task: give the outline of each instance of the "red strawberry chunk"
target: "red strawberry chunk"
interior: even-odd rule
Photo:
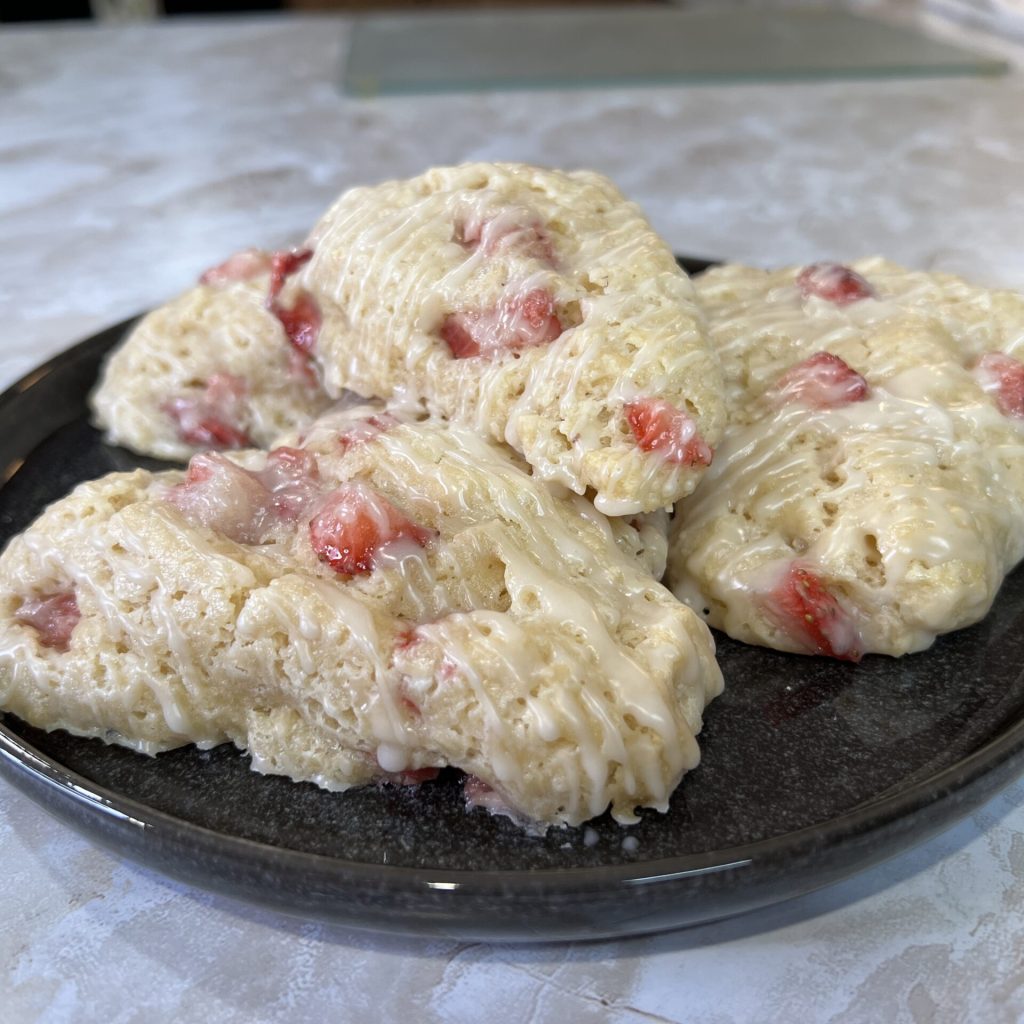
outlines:
[[[383,781],[404,786],[417,786],[423,783],[435,780],[440,773],[440,769],[436,767],[425,767],[417,769],[410,769],[395,773],[388,773],[381,779]]]
[[[976,374],[983,389],[994,397],[1002,413],[1009,417],[1024,418],[1024,364],[1003,352],[989,352],[981,357],[975,369]]]
[[[264,468],[254,474],[269,496],[269,504],[280,521],[295,522],[311,507],[320,493],[319,470],[315,457],[309,451],[282,446],[270,451]]]
[[[267,491],[255,476],[219,454],[208,453],[194,456],[190,462],[184,482],[170,489],[164,498],[171,504],[180,509],[192,523],[210,528],[233,540],[245,543],[259,543],[264,537],[267,515]]]
[[[247,408],[248,385],[243,378],[227,373],[216,373],[210,377],[201,395],[176,397],[163,405],[163,410],[175,423],[179,438],[188,444],[203,448],[237,448],[250,446],[252,442],[241,425]]]
[[[338,434],[338,441],[343,451],[347,451],[356,446],[373,440],[399,423],[395,417],[386,412],[369,416],[346,425]]]
[[[72,632],[81,618],[81,614],[73,591],[64,591],[45,597],[23,601],[15,614],[16,621],[32,628],[38,633],[40,644],[63,653],[69,649]]]
[[[534,258],[550,264],[554,263],[554,253],[550,237],[541,221],[528,210],[516,207],[507,207],[495,213],[472,212],[456,224],[455,239],[468,249],[481,252],[485,256],[500,254],[514,254],[521,257]]]
[[[773,396],[780,402],[797,402],[808,407],[818,409],[837,408],[869,398],[869,386],[864,378],[839,357],[829,352],[821,351],[794,365],[778,380],[773,390]]]
[[[249,435],[214,417],[201,421],[193,443],[197,441],[202,444],[223,449],[237,449],[251,445]]]
[[[406,651],[411,647],[421,642],[423,638],[417,631],[417,627],[413,626],[399,631],[395,636],[394,640],[395,652]]]
[[[816,296],[839,306],[845,306],[864,299],[875,297],[875,291],[865,278],[850,268],[837,263],[821,262],[804,267],[797,276],[796,283],[804,297]]]
[[[546,289],[536,288],[524,292],[509,294],[495,307],[487,311],[459,312],[448,315],[441,325],[440,333],[455,358],[465,358],[480,355],[487,355],[550,343],[562,335],[563,327],[556,313],[553,296]]]
[[[860,638],[853,622],[816,573],[804,563],[793,562],[788,567],[781,579],[761,602],[767,616],[797,644],[809,653],[855,662],[859,661],[862,655]]]
[[[309,452],[283,447],[269,452],[264,469],[254,472],[244,469],[221,455],[213,453],[197,455],[191,460],[185,480],[165,494],[165,500],[181,510],[191,522],[210,528],[235,541],[252,544],[263,543],[281,526],[295,523],[307,512],[319,496],[319,475],[315,459]]]
[[[515,820],[516,816],[508,801],[498,791],[478,777],[467,773],[463,781],[463,795],[467,808],[484,808],[493,814],[510,816]]]
[[[371,573],[386,556],[401,556],[416,547],[423,547],[436,536],[435,531],[420,526],[409,519],[382,496],[362,482],[348,482],[328,495],[309,523],[311,544],[318,557],[337,572],[350,575]]]
[[[270,258],[271,262],[271,278],[267,301],[268,305],[276,301],[288,277],[296,272],[309,261],[313,254],[311,249],[305,248],[274,252]]]
[[[281,292],[288,278],[296,272],[311,259],[313,252],[310,248],[274,252],[271,257],[271,278],[265,307],[273,313],[282,325],[289,341],[297,351],[307,358],[312,358],[322,321],[321,311],[311,293],[303,289],[297,292],[288,306],[279,301]]]
[[[625,406],[626,418],[641,450],[647,452],[657,452],[668,462],[687,466],[710,465],[713,457],[713,452],[698,432],[696,424],[686,413],[664,400],[645,398],[632,401]]]
[[[199,278],[200,284],[216,287],[221,287],[233,282],[248,280],[271,270],[272,256],[266,251],[254,248],[250,248],[234,254],[223,262],[205,271]]]
[[[448,315],[442,324],[440,331],[441,337],[448,345],[453,357],[458,359],[471,357],[479,355],[481,351],[480,346],[473,336],[474,314],[457,313]]]
[[[295,349],[310,359],[315,350],[317,340],[322,323],[321,311],[316,301],[308,291],[300,291],[294,298],[289,308],[275,300],[269,303],[268,308],[277,318],[284,329],[288,339]]]

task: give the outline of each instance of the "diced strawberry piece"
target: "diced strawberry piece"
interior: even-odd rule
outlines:
[[[288,278],[304,265],[314,254],[309,248],[276,252],[271,256],[272,264],[271,279],[266,302],[267,309],[274,314],[282,325],[289,340],[296,350],[308,358],[312,356],[322,322],[321,312],[316,301],[310,293],[304,289],[295,294],[289,307],[279,301],[280,294]]]
[[[179,438],[188,444],[204,448],[237,448],[249,446],[253,443],[240,425],[245,413],[248,387],[244,379],[228,373],[216,373],[209,378],[203,392],[198,396],[190,396],[171,399],[161,408],[175,422]]]
[[[224,372],[211,375],[206,384],[204,399],[214,408],[227,413],[235,413],[240,411],[248,394],[248,386],[244,378]]]
[[[509,816],[516,820],[517,816],[505,798],[495,789],[478,777],[467,774],[463,781],[463,795],[467,808],[483,808],[493,814]]]
[[[865,278],[850,268],[837,263],[821,262],[804,267],[797,276],[796,283],[804,297],[816,296],[839,306],[845,306],[855,302],[875,296],[875,291]]]
[[[287,446],[279,446],[268,453],[266,467],[257,474],[268,489],[273,491],[283,484],[289,484],[298,480],[317,479],[319,475],[319,469],[314,455],[308,451]]]
[[[370,573],[377,565],[383,554],[394,554],[408,544],[423,547],[436,535],[434,531],[415,524],[383,497],[363,482],[349,482],[329,494],[309,524],[311,544],[318,557],[337,572],[349,575]]]
[[[221,287],[232,282],[248,280],[271,270],[272,260],[271,254],[263,250],[251,248],[234,254],[223,262],[205,271],[199,278],[200,284],[216,287]]]
[[[554,263],[554,252],[550,237],[540,220],[529,211],[522,208],[510,207],[488,215],[473,212],[456,223],[455,237],[458,242],[468,249],[481,252],[485,256],[509,253],[528,258],[534,258],[550,264]]]
[[[182,433],[182,439],[188,443],[203,447],[223,449],[236,449],[250,446],[251,442],[248,435],[216,417],[211,416],[199,420],[194,430]]]
[[[412,627],[396,633],[394,644],[396,651],[404,651],[418,643],[423,639],[418,633],[416,627]]]
[[[280,526],[294,523],[309,510],[319,495],[319,475],[315,459],[309,452],[283,447],[269,452],[264,469],[253,473],[214,453],[197,455],[191,460],[184,482],[170,489],[164,499],[178,508],[193,522],[214,530],[235,541],[253,544],[262,543]]]
[[[794,561],[788,567],[781,579],[762,600],[762,605],[767,616],[795,642],[809,653],[855,662],[859,661],[862,655],[860,638],[853,622],[816,573],[810,567]]]
[[[436,767],[424,767],[417,769],[411,769],[389,775],[387,780],[404,786],[416,786],[426,782],[435,780],[440,773],[440,769]]]
[[[190,521],[214,530],[234,540],[245,543],[258,543],[263,539],[267,516],[267,491],[254,474],[250,473],[219,454],[209,453],[194,456],[190,462],[184,482],[170,489],[165,496],[165,500],[180,509]]]
[[[515,350],[550,343],[562,335],[563,327],[556,314],[553,296],[546,289],[536,288],[520,294],[509,294],[493,309],[480,312],[459,312],[448,315],[441,325],[440,334],[456,359],[480,355],[491,355],[502,351]]]
[[[561,335],[563,328],[556,314],[553,296],[547,290],[536,288],[503,306],[503,313],[507,320],[507,333],[516,339],[516,347],[548,343],[555,340]]]
[[[347,451],[353,447],[370,441],[397,425],[399,421],[393,416],[388,413],[380,413],[349,423],[339,432],[338,441],[343,451]]]
[[[232,463],[211,454],[211,456],[198,455],[191,458],[188,465],[184,482],[172,488],[172,492],[176,492],[180,489],[186,487],[194,487],[214,479],[220,467],[226,464],[233,470],[241,468]]]
[[[305,248],[274,252],[271,257],[271,278],[267,300],[268,305],[275,303],[288,277],[292,275],[310,260],[313,254],[312,249]]]
[[[481,798],[485,798],[494,792],[493,788],[478,777],[467,773],[463,781],[463,794],[468,803],[476,805]]]
[[[312,453],[304,450],[281,446],[268,453],[265,467],[254,475],[268,493],[270,506],[282,522],[294,522],[310,508],[320,493],[318,464]]]
[[[65,591],[45,597],[23,601],[15,614],[16,621],[32,628],[38,633],[40,644],[63,653],[69,649],[71,636],[81,616],[74,591]]]
[[[204,397],[211,406],[224,411],[234,413],[239,411],[248,395],[248,386],[244,378],[227,373],[214,373],[207,381]]]
[[[779,379],[773,390],[773,397],[780,402],[797,402],[808,407],[817,409],[836,408],[864,400],[869,397],[869,386],[864,378],[839,357],[829,352],[821,351],[794,365]]]
[[[474,323],[473,314],[457,313],[448,315],[442,324],[440,331],[441,337],[448,345],[453,357],[458,359],[471,357],[479,355],[481,351],[480,346],[473,336],[472,329]]]
[[[981,357],[975,369],[976,374],[983,389],[994,397],[1002,413],[1009,417],[1024,418],[1024,364],[1003,352],[989,352]]]
[[[289,342],[301,353],[308,357],[313,355],[322,322],[322,317],[318,304],[308,291],[300,291],[294,298],[291,306],[287,307],[274,300],[268,304],[268,308],[277,318],[284,329]]]
[[[698,433],[696,423],[683,411],[664,400],[644,398],[632,401],[625,406],[626,418],[641,450],[658,453],[668,462],[689,466],[710,465],[713,457],[713,451]]]

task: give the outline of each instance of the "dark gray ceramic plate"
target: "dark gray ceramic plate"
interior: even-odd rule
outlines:
[[[607,820],[533,839],[504,819],[463,810],[456,772],[413,790],[389,787],[334,794],[249,771],[247,757],[226,746],[204,753],[189,747],[151,759],[96,741],[40,732],[7,715],[0,726],[0,773],[63,820],[115,850],[182,880],[291,912],[374,929],[495,939],[593,938],[649,932],[719,918],[797,895],[849,875],[922,840],[968,813],[1024,769],[1024,573],[1009,578],[991,615],[976,627],[942,639],[928,652],[901,660],[869,657],[857,666],[781,654],[720,640],[720,660],[729,686],[707,713],[701,767],[686,778],[666,815],[648,813],[628,833]],[[82,343],[44,366],[0,397],[0,543],[27,525],[48,504],[81,480],[144,462],[105,445],[87,421],[85,401],[103,356],[124,332],[123,324]]]

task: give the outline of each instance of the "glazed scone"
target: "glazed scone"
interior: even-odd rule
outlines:
[[[0,706],[41,728],[60,728],[153,752],[192,742],[207,746],[229,740],[251,752],[254,768],[339,790],[377,780],[422,781],[447,764],[467,772],[469,793],[489,807],[500,801],[522,819],[543,825],[579,823],[610,808],[620,822],[633,821],[637,807],[664,808],[684,772],[697,764],[702,709],[722,686],[707,627],[621,551],[606,529],[576,508],[583,498],[558,499],[498,447],[462,429],[435,423],[404,423],[372,410],[356,410],[312,428],[302,447],[195,456],[187,472],[118,474],[82,486],[53,506],[0,556]]]
[[[326,214],[306,242],[314,254],[300,277],[320,306],[322,321],[316,351],[329,392],[343,389],[417,407],[513,446],[544,480],[557,481],[577,493],[593,490],[597,507],[609,516],[661,509],[693,490],[724,424],[720,370],[709,350],[691,282],[641,214],[606,178],[591,172],[562,173],[518,164],[470,164],[432,170],[418,178],[347,191]]]
[[[291,253],[272,254],[249,249],[205,273],[197,286],[144,317],[107,361],[100,384],[91,399],[95,420],[110,442],[159,458],[183,460],[200,450],[266,446],[283,431],[313,420],[330,402],[292,322],[294,309],[302,309],[303,294],[291,278],[302,256]]]
[[[577,512],[608,537],[656,580],[661,581],[666,573],[670,514],[664,509],[628,516],[609,517],[597,511],[591,502],[580,498],[560,485],[548,484],[554,496],[571,501]],[[351,392],[346,392],[313,425],[286,432],[275,439],[271,447],[302,447],[314,431],[344,430],[353,409],[363,407],[359,415],[364,418],[378,417],[383,421],[404,415],[399,409],[390,409],[383,402],[363,399]],[[527,474],[531,469],[513,449],[494,441],[509,459]]]
[[[670,543],[669,582],[677,595],[733,638],[777,648],[855,660],[868,651],[896,655],[926,649],[938,635],[970,624],[985,616],[1005,575],[1024,555],[1024,345],[1024,295],[976,287],[950,275],[908,271],[878,258],[844,267],[826,264],[768,272],[733,265],[711,270],[696,281],[726,377],[730,422],[713,465],[695,494],[677,506]]]
[[[607,517],[613,536],[619,547],[632,555],[653,578],[660,581],[666,573],[668,550],[668,537],[670,518],[667,509],[628,517]]]

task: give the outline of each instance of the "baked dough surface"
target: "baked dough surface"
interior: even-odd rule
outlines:
[[[299,277],[321,305],[323,322],[316,350],[329,392],[345,389],[422,409],[507,443],[522,454],[538,476],[582,493],[592,488],[598,509],[613,516],[663,508],[693,490],[724,424],[721,373],[709,347],[691,282],[639,211],[606,178],[589,171],[562,173],[521,164],[479,164],[434,169],[419,177],[345,192],[322,218],[308,241],[314,255]],[[652,427],[649,404],[656,403],[664,419]],[[675,449],[668,441],[670,430],[683,431]],[[637,442],[646,429],[648,451]]]
[[[291,447],[196,456],[187,472],[115,474],[83,485],[51,507],[0,556],[0,706],[45,729],[61,728],[153,753],[189,743],[207,746],[229,741],[251,752],[254,768],[338,790],[378,780],[418,782],[443,765],[455,765],[522,819],[543,825],[580,823],[608,809],[622,822],[634,821],[636,807],[664,808],[683,774],[697,763],[702,709],[722,688],[709,630],[620,549],[609,525],[579,496],[560,498],[528,475],[519,459],[463,429],[433,422],[405,424],[374,409],[349,409],[319,422]]]
[[[148,456],[183,461],[200,450],[270,445],[278,434],[311,421],[330,404],[314,367],[290,344],[279,320],[266,307],[270,278],[269,268],[249,278],[198,285],[144,317],[106,362],[100,384],[91,399],[95,419],[109,441]]]
[[[851,301],[832,301],[801,285],[801,267],[769,272],[738,266],[715,268],[696,280],[708,316],[712,341],[723,363],[731,421],[711,467],[696,493],[677,506],[670,542],[669,582],[678,596],[735,639],[791,651],[855,658],[868,651],[896,655],[927,648],[937,635],[976,622],[986,614],[1005,575],[1024,555],[1024,409],[1014,412],[1014,393],[1024,403],[1024,295],[973,286],[951,275],[909,271],[881,259],[866,259],[851,266],[869,294]],[[993,364],[1008,370],[1001,382]]]

